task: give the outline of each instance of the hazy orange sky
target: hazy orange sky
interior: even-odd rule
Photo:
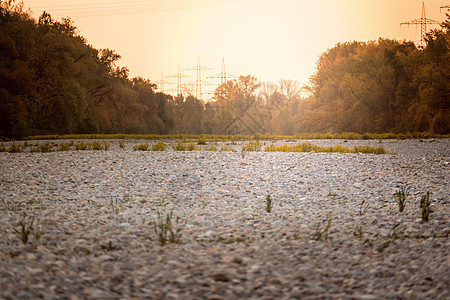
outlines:
[[[422,0],[190,0],[132,0],[128,1],[104,0],[24,0],[25,7],[33,9],[35,19],[46,9],[55,20],[68,15],[73,19],[81,34],[96,48],[111,48],[122,56],[119,65],[130,68],[130,76],[141,76],[155,82],[161,80],[161,71],[166,75],[176,74],[179,63],[183,69],[196,66],[198,54],[202,65],[216,70],[203,72],[204,76],[220,73],[223,56],[225,60],[227,72],[238,75],[252,74],[262,81],[276,82],[280,79],[293,79],[305,84],[315,70],[315,64],[320,54],[337,43],[354,40],[365,41],[381,37],[397,39],[420,39],[420,28],[404,26],[400,27],[400,23],[420,18]],[[450,5],[450,0],[426,0],[425,4],[427,17],[442,22],[445,17],[445,11],[440,11],[440,6]],[[190,71],[182,71],[193,76],[184,80],[195,80],[195,75]],[[206,79],[213,82],[218,80]]]

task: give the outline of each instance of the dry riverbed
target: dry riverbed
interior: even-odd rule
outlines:
[[[450,139],[426,140],[343,141],[329,140],[310,141],[321,146],[342,145],[349,147],[370,145],[381,146],[397,154],[291,153],[240,152],[240,144],[230,144],[237,152],[203,151],[181,152],[171,149],[160,152],[133,151],[133,146],[147,141],[125,140],[125,149],[119,148],[118,141],[111,141],[108,151],[71,151],[44,153],[0,153],[0,299],[11,299],[317,299],[450,299],[450,212],[449,201]],[[423,222],[419,202],[428,191],[432,209],[427,222]],[[402,188],[408,189],[405,210],[399,213],[398,201],[393,195]],[[159,234],[164,230],[168,217],[171,224],[166,245],[162,246]],[[270,213],[266,211],[268,195],[274,204]]]

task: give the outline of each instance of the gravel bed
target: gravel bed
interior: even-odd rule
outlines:
[[[0,299],[327,299],[450,299],[450,212],[449,201],[450,139],[372,141],[319,140],[310,142],[321,146],[342,145],[351,148],[355,146],[381,146],[397,154],[289,153],[239,152],[241,143],[216,143],[236,148],[236,152],[203,151],[183,152],[175,151],[169,146],[167,151],[155,152],[132,151],[134,145],[153,141],[125,140],[125,149],[119,148],[118,141],[111,140],[109,151],[74,151],[43,153],[0,153]],[[170,215],[176,242],[161,246],[154,224],[165,220]],[[428,191],[431,201],[430,221],[423,223],[419,201]],[[400,212],[394,194],[401,188],[408,188],[409,194],[404,212]],[[23,234],[22,225],[34,221],[30,235]],[[268,194],[273,201],[272,212],[265,212]],[[278,141],[273,143],[298,143],[302,141]],[[30,239],[26,244],[20,239],[25,236]]]

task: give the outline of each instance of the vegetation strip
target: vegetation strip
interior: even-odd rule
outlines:
[[[356,153],[384,154],[396,154],[392,152],[388,152],[383,146],[378,147],[366,146],[356,146],[352,149],[339,145],[327,147],[323,147],[315,145],[309,142],[304,142],[300,144],[290,145],[285,144],[278,146],[272,144],[265,147],[264,151],[267,152],[325,152]]]
[[[440,138],[450,138],[450,134],[437,134],[428,132],[398,133],[363,133],[365,134],[346,132],[340,133],[300,133],[293,135],[283,135],[263,134],[257,133],[250,135],[243,135],[239,134],[231,135],[199,134],[68,134],[40,135],[28,136],[24,140],[44,140],[99,139],[133,139],[156,140],[196,140],[203,144],[203,142],[220,141],[233,141],[286,140],[304,140],[327,139],[360,140],[374,140],[397,139],[417,139]]]

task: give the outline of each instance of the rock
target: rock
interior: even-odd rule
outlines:
[[[213,277],[214,281],[227,282],[231,281],[230,280],[229,278],[226,274],[220,273],[216,273],[218,274],[214,274]]]

